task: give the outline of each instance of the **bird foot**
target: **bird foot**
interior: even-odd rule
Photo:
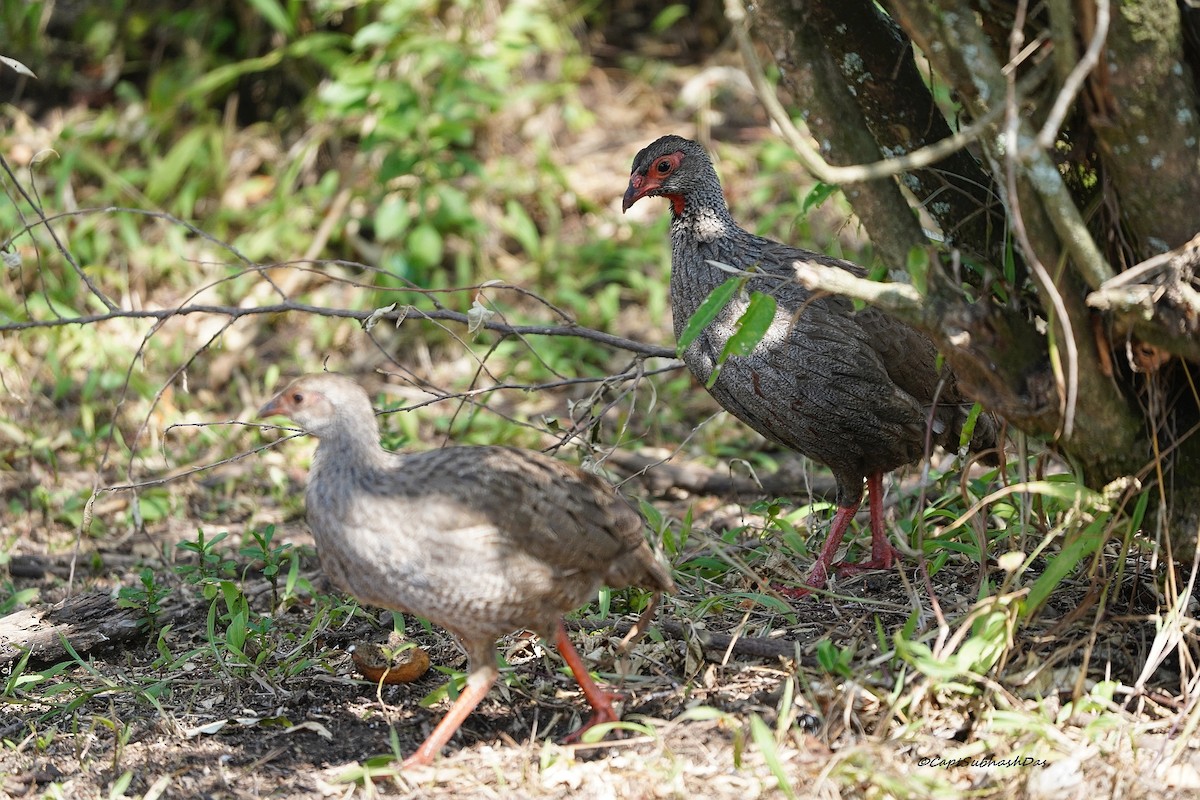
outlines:
[[[824,581],[821,581],[819,585],[814,584],[811,578],[806,579],[806,584],[801,586],[787,586],[779,584],[771,584],[771,589],[775,592],[791,600],[799,600],[812,594],[814,590],[824,588]]]
[[[423,752],[423,749],[419,749],[402,762],[402,769],[408,770],[418,767],[423,767],[431,765],[434,757],[434,753],[429,753]]]
[[[839,575],[852,575],[867,571],[891,569],[895,561],[899,560],[900,554],[890,545],[885,545],[885,548],[878,552],[874,552],[870,559],[859,562],[842,562],[834,566]]]
[[[785,597],[794,600],[801,599],[811,594],[814,590],[823,589],[827,581],[828,570],[826,565],[818,561],[807,576],[802,586],[790,586],[772,585],[772,589]]]
[[[899,560],[901,554],[888,544],[874,551],[870,559],[859,562],[841,562],[831,566],[841,576],[852,575],[867,571],[891,569],[895,561]],[[825,588],[829,569],[825,564],[818,562],[806,578],[803,586],[796,587],[772,585],[772,589],[785,597],[795,600],[803,598],[811,594],[813,590]]]
[[[603,692],[607,701],[606,706],[596,709],[592,716],[575,731],[567,735],[561,740],[561,744],[574,744],[580,742],[584,734],[593,727],[599,724],[619,721],[619,717],[611,705],[612,700],[619,699],[620,695],[608,692]]]

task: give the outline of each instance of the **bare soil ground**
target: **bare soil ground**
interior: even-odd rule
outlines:
[[[446,683],[447,675],[434,669],[413,684],[380,687],[358,677],[346,649],[356,641],[387,641],[392,616],[369,609],[313,625],[314,601],[293,605],[276,620],[272,642],[307,653],[295,669],[255,669],[210,658],[209,603],[180,581],[164,613],[172,627],[163,640],[174,654],[195,654],[164,668],[152,638],[135,631],[95,643],[55,679],[63,685],[61,700],[45,690],[26,704],[10,701],[0,737],[24,736],[0,754],[7,796],[34,797],[50,784],[71,798],[105,797],[127,771],[131,796],[220,798],[365,796],[410,797],[650,797],[889,796],[1082,797],[1091,792],[1127,797],[1188,797],[1199,761],[1172,705],[1180,672],[1168,661],[1149,676],[1144,693],[1118,730],[1096,729],[1099,708],[1068,713],[1052,736],[1031,726],[1029,719],[1054,720],[1078,683],[1089,688],[1102,676],[1134,685],[1153,637],[1153,586],[1134,568],[1119,591],[1129,613],[1095,622],[1086,612],[1097,587],[1085,578],[1055,596],[1036,630],[1029,630],[990,693],[981,684],[976,700],[929,680],[885,654],[892,633],[914,617],[922,627],[936,626],[926,587],[932,587],[944,617],[958,621],[969,615],[981,576],[970,564],[950,562],[926,584],[910,562],[900,571],[843,579],[836,597],[796,600],[789,611],[747,598],[761,592],[754,576],[731,570],[715,585],[683,580],[684,592],[664,602],[654,633],[625,658],[614,648],[632,615],[599,618],[593,608],[571,622],[579,649],[623,696],[624,717],[638,727],[595,744],[556,744],[589,710],[556,656],[528,634],[514,634],[499,645],[509,669],[434,767],[402,772],[390,754],[411,752],[436,722],[447,700],[422,709],[419,700]],[[114,618],[134,616],[109,601],[114,586],[136,584],[130,541],[107,553],[86,549],[77,563],[76,592],[97,594]],[[68,554],[18,559],[18,587],[39,586],[45,603],[63,597]],[[461,670],[465,661],[448,635],[408,619],[405,636],[428,651],[435,666]],[[717,498],[661,500],[666,510],[701,509],[696,529],[719,532],[742,507]],[[795,567],[782,557],[758,559],[751,570],[767,582],[795,580]],[[850,654],[843,675],[819,667],[816,644],[824,638]],[[302,545],[309,539],[300,520],[279,519],[279,539]],[[269,609],[269,585],[250,574],[245,591],[262,612]],[[762,550],[751,533],[720,546],[748,554]],[[164,538],[188,536],[180,525],[148,531],[157,548]],[[35,536],[21,543],[24,552],[54,550]],[[305,558],[302,571],[319,583],[315,559]],[[697,536],[696,553],[714,547],[715,538]],[[172,583],[172,571],[159,564],[158,574]],[[1022,765],[981,765],[1016,758]],[[24,665],[25,675],[49,663]],[[287,660],[277,652],[263,663]]]

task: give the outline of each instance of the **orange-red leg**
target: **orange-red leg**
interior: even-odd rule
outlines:
[[[876,473],[868,476],[867,487],[870,515],[870,525],[872,533],[872,551],[870,559],[856,563],[844,562],[838,565],[839,574],[848,574],[877,569],[890,569],[899,554],[889,542],[883,523],[883,506],[882,473]]]
[[[477,707],[495,682],[498,676],[498,670],[494,664],[474,670],[468,678],[465,688],[440,722],[414,753],[403,762],[403,767],[421,766],[430,764],[472,711]]]
[[[870,559],[857,563],[843,562],[835,566],[840,574],[847,574],[876,569],[890,569],[898,555],[888,540],[883,521],[883,504],[882,473],[875,473],[867,477],[867,489],[872,537],[872,551]],[[833,558],[839,549],[847,529],[858,510],[860,502],[850,506],[840,506],[830,526],[830,531],[809,575],[805,579],[806,587],[780,588],[781,593],[793,598],[799,598],[810,594],[812,589],[825,588]]]
[[[597,724],[617,721],[619,717],[613,708],[611,702],[613,695],[601,689],[592,679],[581,657],[569,638],[564,623],[560,620],[557,627],[554,644],[574,675],[594,713],[581,727],[563,739],[565,743],[577,742],[584,732]]]
[[[828,535],[811,571],[805,580],[806,587],[782,587],[778,590],[786,596],[798,599],[811,593],[812,589],[824,588],[833,559],[839,548],[850,522],[859,508],[859,502],[851,506],[840,506],[831,524]]]

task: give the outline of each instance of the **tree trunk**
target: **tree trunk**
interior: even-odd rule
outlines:
[[[953,135],[952,123],[983,120],[986,130],[976,144],[925,168],[850,188],[846,195],[893,267],[912,237],[912,212],[897,199],[903,186],[959,256],[935,262],[916,322],[936,340],[964,386],[1013,425],[1051,443],[1094,488],[1131,474],[1165,502],[1158,517],[1176,558],[1191,558],[1200,532],[1200,335],[1200,216],[1200,99],[1196,90],[1198,13],[1163,0],[1138,0],[1115,5],[1107,21],[1094,3],[1052,0],[1021,19],[1026,7],[990,4],[985,12],[966,0],[890,0],[886,14],[867,0],[768,0],[752,22],[773,51],[806,123],[831,163],[862,163],[913,151]],[[950,99],[937,100],[929,87],[950,90]],[[1076,65],[1094,56],[1091,71]]]

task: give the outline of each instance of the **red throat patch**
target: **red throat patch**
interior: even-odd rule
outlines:
[[[673,194],[663,196],[670,200],[673,213],[677,216],[682,215],[685,207],[685,201],[683,195]]]

